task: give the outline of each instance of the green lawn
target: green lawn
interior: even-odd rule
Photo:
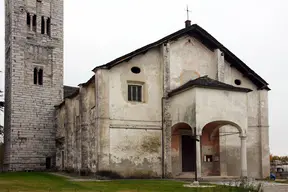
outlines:
[[[276,179],[276,181],[274,182],[281,183],[288,183],[288,180],[286,179]]]
[[[167,180],[126,180],[104,181],[95,181],[73,182],[61,177],[56,176],[46,173],[2,173],[0,176],[0,192],[50,192],[56,192],[60,191],[65,192],[101,192],[167,192],[211,192],[215,191],[228,192],[247,192],[250,190],[246,190],[237,188],[231,188],[220,186],[213,188],[201,188],[203,189],[187,188],[183,187],[184,182],[173,181]]]

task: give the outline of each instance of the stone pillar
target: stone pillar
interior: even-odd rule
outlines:
[[[170,103],[167,97],[170,90],[170,45],[171,44],[167,43],[161,47],[162,56],[163,76],[162,74],[163,80],[163,99],[162,103],[163,117],[163,128],[162,126],[163,132],[162,138],[163,140],[164,149],[162,156],[163,159],[162,164],[162,176],[166,178],[168,178],[172,177],[172,168],[171,147],[171,130],[172,124],[171,115],[169,111],[170,105]]]
[[[200,137],[198,134],[196,137],[197,140],[199,140],[199,141],[196,141],[196,164],[197,174],[198,178],[201,178],[202,177],[202,173],[201,166],[202,166],[201,161],[202,157],[201,159],[201,149],[200,142]]]
[[[246,136],[240,136],[241,140],[241,175],[242,179],[243,177],[247,177],[247,155],[246,140]]]
[[[44,18],[44,34],[47,34],[47,19],[49,18],[45,17]]]
[[[219,137],[219,142],[220,152],[219,156],[220,160],[220,175],[223,176],[228,176],[227,163],[227,156],[226,151],[227,153],[226,137]],[[229,128],[227,126],[223,126],[219,128],[219,133],[220,135],[224,135],[228,132],[230,131],[226,130]],[[233,129],[235,129],[234,126]]]
[[[30,32],[34,31],[33,30],[33,16],[35,15],[30,13]]]

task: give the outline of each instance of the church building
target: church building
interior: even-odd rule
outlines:
[[[196,170],[198,177],[204,178],[209,176],[266,178],[270,174],[269,147],[268,95],[268,83],[204,29],[188,20],[183,28],[157,41],[133,51],[93,69],[94,75],[76,87],[63,86],[63,0],[5,0],[6,12],[6,37],[5,142],[5,170],[42,170],[54,168],[60,171],[95,173],[102,171],[111,171],[125,177],[193,178]]]
[[[101,170],[113,171],[127,177],[141,175],[147,175],[155,177],[193,177],[196,168],[199,177],[212,176],[245,176],[263,178],[269,175],[268,110],[267,96],[269,89],[268,84],[250,68],[207,32],[196,24],[191,25],[188,19],[184,28],[159,40],[93,69],[95,75],[85,83],[81,84],[72,92],[66,94],[62,103],[56,106],[57,131],[56,140],[56,166],[60,169],[69,169],[78,171],[87,170],[94,172]],[[200,142],[195,142],[196,137]]]

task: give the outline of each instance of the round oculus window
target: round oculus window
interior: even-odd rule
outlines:
[[[131,70],[131,72],[135,74],[139,74],[141,71],[142,70],[138,67],[132,67]]]
[[[241,85],[241,80],[237,79],[233,82],[237,85]]]

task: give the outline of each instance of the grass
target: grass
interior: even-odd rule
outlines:
[[[281,183],[288,184],[288,180],[286,179],[276,179],[275,183],[276,182],[277,183]]]
[[[167,180],[125,180],[103,181],[93,181],[73,182],[66,179],[62,177],[56,176],[46,173],[2,173],[0,176],[0,192],[57,192],[98,192],[164,192],[214,192],[218,191],[225,192],[248,192],[249,190],[238,188],[231,187],[217,186],[214,188],[189,188],[183,187],[184,182]]]

